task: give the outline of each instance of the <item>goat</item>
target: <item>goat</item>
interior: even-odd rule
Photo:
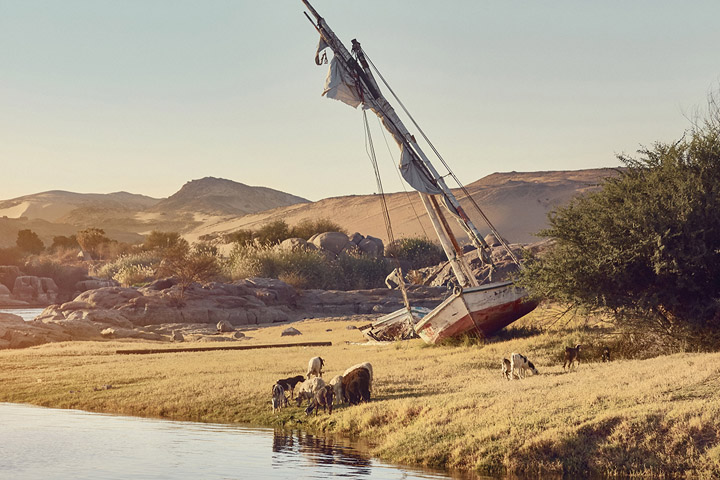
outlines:
[[[532,362],[527,359],[524,355],[517,353],[512,353],[511,358],[510,379],[515,376],[519,379],[525,377],[525,371],[529,369],[536,375],[539,373]]]
[[[572,347],[565,347],[565,360],[563,370],[571,368],[574,363],[576,364],[576,369],[580,362],[579,359],[579,355],[581,348],[581,344],[577,344],[574,348]]]
[[[308,366],[308,370],[306,375],[308,378],[312,375],[315,375],[317,377],[322,377],[322,368],[324,365],[324,360],[320,357],[314,357],[309,360]]]
[[[325,387],[324,379],[317,377],[311,379],[309,378],[303,382],[300,386],[298,395],[295,399],[297,406],[301,406],[302,402],[306,400],[312,401],[314,397],[316,392]]]
[[[363,363],[354,365],[345,370],[342,376],[346,375],[352,371],[359,368],[363,368],[367,370],[369,374],[369,391],[372,391],[373,373],[373,368],[371,362],[365,362]]]
[[[297,384],[304,381],[306,379],[301,375],[297,375],[299,376],[291,377],[279,380],[276,383],[283,387],[284,391],[290,393],[290,398],[294,398],[294,389]]]
[[[605,362],[609,362],[610,360],[610,350],[608,347],[604,347],[603,349],[602,356],[602,361]]]
[[[324,411],[328,411],[328,414],[332,414],[334,391],[333,387],[329,385],[325,385],[324,387],[316,392],[314,397],[305,411],[306,415],[310,415],[314,408],[316,416],[321,406]]]
[[[504,377],[508,380],[510,380],[510,375],[512,367],[511,364],[510,360],[503,358],[502,361],[502,373]],[[516,372],[514,376],[519,379],[519,378]]]
[[[327,384],[332,386],[334,391],[334,398],[337,403],[342,403],[343,399],[342,384],[343,379],[343,375],[337,375]]]
[[[275,413],[277,409],[287,406],[287,399],[285,395],[285,389],[279,384],[277,383],[273,385],[272,392],[272,397],[271,402],[273,410],[273,413]]]
[[[369,373],[367,369],[363,368],[358,368],[343,376],[342,384],[344,397],[350,405],[359,404],[361,401],[370,402],[369,380]]]

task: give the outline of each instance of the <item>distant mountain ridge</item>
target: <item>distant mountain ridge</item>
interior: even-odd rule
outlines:
[[[311,202],[303,198],[266,187],[254,187],[230,180],[211,177],[188,181],[179,191],[164,200],[125,192],[106,194],[83,194],[59,191],[46,192],[0,201],[0,247],[14,245],[19,229],[32,228],[48,246],[54,235],[67,235],[89,227],[103,228],[110,238],[128,242],[139,242],[152,230],[179,232],[191,242],[205,236],[217,236],[240,229],[256,229],[270,221],[282,220],[292,226],[303,220],[330,219],[350,233],[357,231],[388,240],[379,195],[352,195]],[[570,171],[520,172],[494,173],[467,185],[466,189],[507,241],[527,243],[539,240],[534,234],[547,226],[547,212],[568,202],[575,196],[595,190],[605,178],[617,175],[618,169],[606,168]],[[392,193],[385,196],[389,210],[395,238],[422,236],[435,240],[433,229],[416,193]],[[455,193],[482,233],[488,229],[473,212],[472,202],[459,190]],[[464,232],[456,232],[461,240]]]
[[[147,211],[164,213],[175,212],[197,212],[212,215],[245,215],[284,206],[309,202],[309,200],[293,195],[265,187],[255,187],[224,179],[212,177],[206,177],[201,179],[188,182],[177,192],[166,199],[162,200]]]

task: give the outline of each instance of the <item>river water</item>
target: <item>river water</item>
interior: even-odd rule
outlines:
[[[290,432],[268,429],[252,429],[234,425],[170,421],[91,413],[82,411],[45,408],[18,404],[0,403],[0,477],[25,480],[46,479],[101,480],[140,479],[324,479],[331,476],[358,479],[442,479],[453,478],[446,474],[387,465],[371,458],[348,443],[330,441],[301,432]]]
[[[22,317],[26,321],[32,320],[41,313],[45,309],[41,308],[0,308],[0,313],[9,313],[17,315]]]

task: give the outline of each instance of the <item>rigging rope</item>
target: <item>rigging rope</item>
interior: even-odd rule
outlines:
[[[520,266],[520,262],[514,253],[495,227],[491,222],[465,187],[459,180],[441,155],[409,112],[403,103],[395,93],[369,57],[366,52],[363,52],[366,59],[370,65],[405,113],[438,158],[459,187],[482,217],[485,222],[491,231],[506,250],[516,265]]]
[[[410,197],[410,193],[405,187],[405,183],[400,172],[399,168],[393,164],[393,169],[396,173],[400,181],[402,187],[406,196],[408,203],[412,209],[415,217],[419,225],[423,232],[424,238],[429,239],[430,238],[427,233],[423,225],[419,215],[411,198]],[[381,122],[379,118],[377,118],[378,123],[380,127],[386,147],[390,156],[391,160],[393,156],[392,151],[388,142],[386,134]]]

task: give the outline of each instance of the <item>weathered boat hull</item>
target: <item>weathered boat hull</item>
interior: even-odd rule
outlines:
[[[466,334],[475,334],[483,336],[489,336],[530,312],[537,306],[538,302],[529,299],[527,291],[516,286],[511,282],[504,282],[466,289],[451,296],[425,316],[415,327],[417,333],[426,343],[435,344],[451,338]]]

